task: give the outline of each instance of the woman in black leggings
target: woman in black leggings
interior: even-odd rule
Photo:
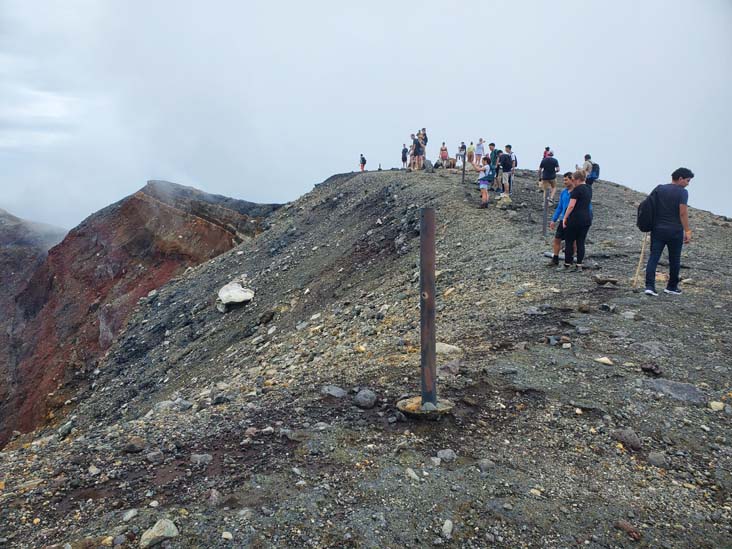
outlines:
[[[570,195],[570,201],[567,207],[563,220],[565,244],[565,255],[564,268],[569,269],[573,263],[573,252],[575,241],[577,250],[577,264],[571,269],[576,271],[584,268],[582,264],[585,253],[585,240],[591,224],[591,212],[590,208],[592,193],[590,189],[585,183],[585,174],[582,170],[574,172],[572,176],[573,184],[573,189]]]

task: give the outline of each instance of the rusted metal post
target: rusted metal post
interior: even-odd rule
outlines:
[[[547,235],[548,216],[549,196],[546,187],[544,190],[544,195],[543,218],[543,226],[542,230],[543,236]]]
[[[435,210],[431,208],[421,208],[420,235],[420,309],[421,331],[421,370],[422,404],[430,403],[436,406],[437,402],[436,377],[436,344],[435,321],[435,265],[436,261],[435,242]]]

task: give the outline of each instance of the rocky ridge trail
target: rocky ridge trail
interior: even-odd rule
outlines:
[[[607,181],[596,182],[588,253],[602,275],[619,283],[598,284],[589,273],[563,273],[545,266],[549,240],[541,236],[541,201],[532,172],[519,171],[511,204],[479,211],[476,186],[460,184],[460,174],[385,171],[334,176],[268,217],[270,229],[216,258],[191,268],[139,302],[121,336],[109,350],[86,392],[62,423],[15,440],[0,455],[0,546],[43,547],[143,546],[154,538],[167,547],[425,547],[725,547],[731,538],[732,506],[730,276],[732,237],[729,220],[695,209],[690,216],[696,240],[684,250],[683,296],[648,297],[629,288],[642,241],[633,221],[641,194]],[[418,393],[419,338],[418,257],[419,207],[430,205],[437,209],[437,309],[439,392],[457,404],[454,415],[439,422],[413,422],[396,411],[398,398]],[[215,308],[216,291],[233,279],[244,277],[255,296],[251,302],[222,314]]]

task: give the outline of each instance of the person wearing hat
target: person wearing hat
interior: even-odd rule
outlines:
[[[549,155],[550,149],[550,147],[548,146],[546,146],[544,151],[543,154],[543,158],[545,158]]]

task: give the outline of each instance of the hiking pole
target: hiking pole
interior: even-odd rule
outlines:
[[[544,194],[543,217],[543,224],[542,233],[545,238],[547,234],[548,214],[548,194],[546,189],[544,189]]]
[[[421,401],[422,405],[429,403],[436,405],[437,401],[436,380],[436,344],[435,321],[435,294],[436,290],[435,275],[436,254],[435,249],[435,208],[423,208],[421,212],[420,229],[420,304],[421,338]]]
[[[465,181],[465,177],[466,159],[466,155],[464,151],[462,154],[462,183],[460,184],[464,185]]]
[[[632,287],[633,289],[637,288],[640,271],[643,261],[649,233],[644,233],[640,255],[639,261],[637,267],[633,281]]]

